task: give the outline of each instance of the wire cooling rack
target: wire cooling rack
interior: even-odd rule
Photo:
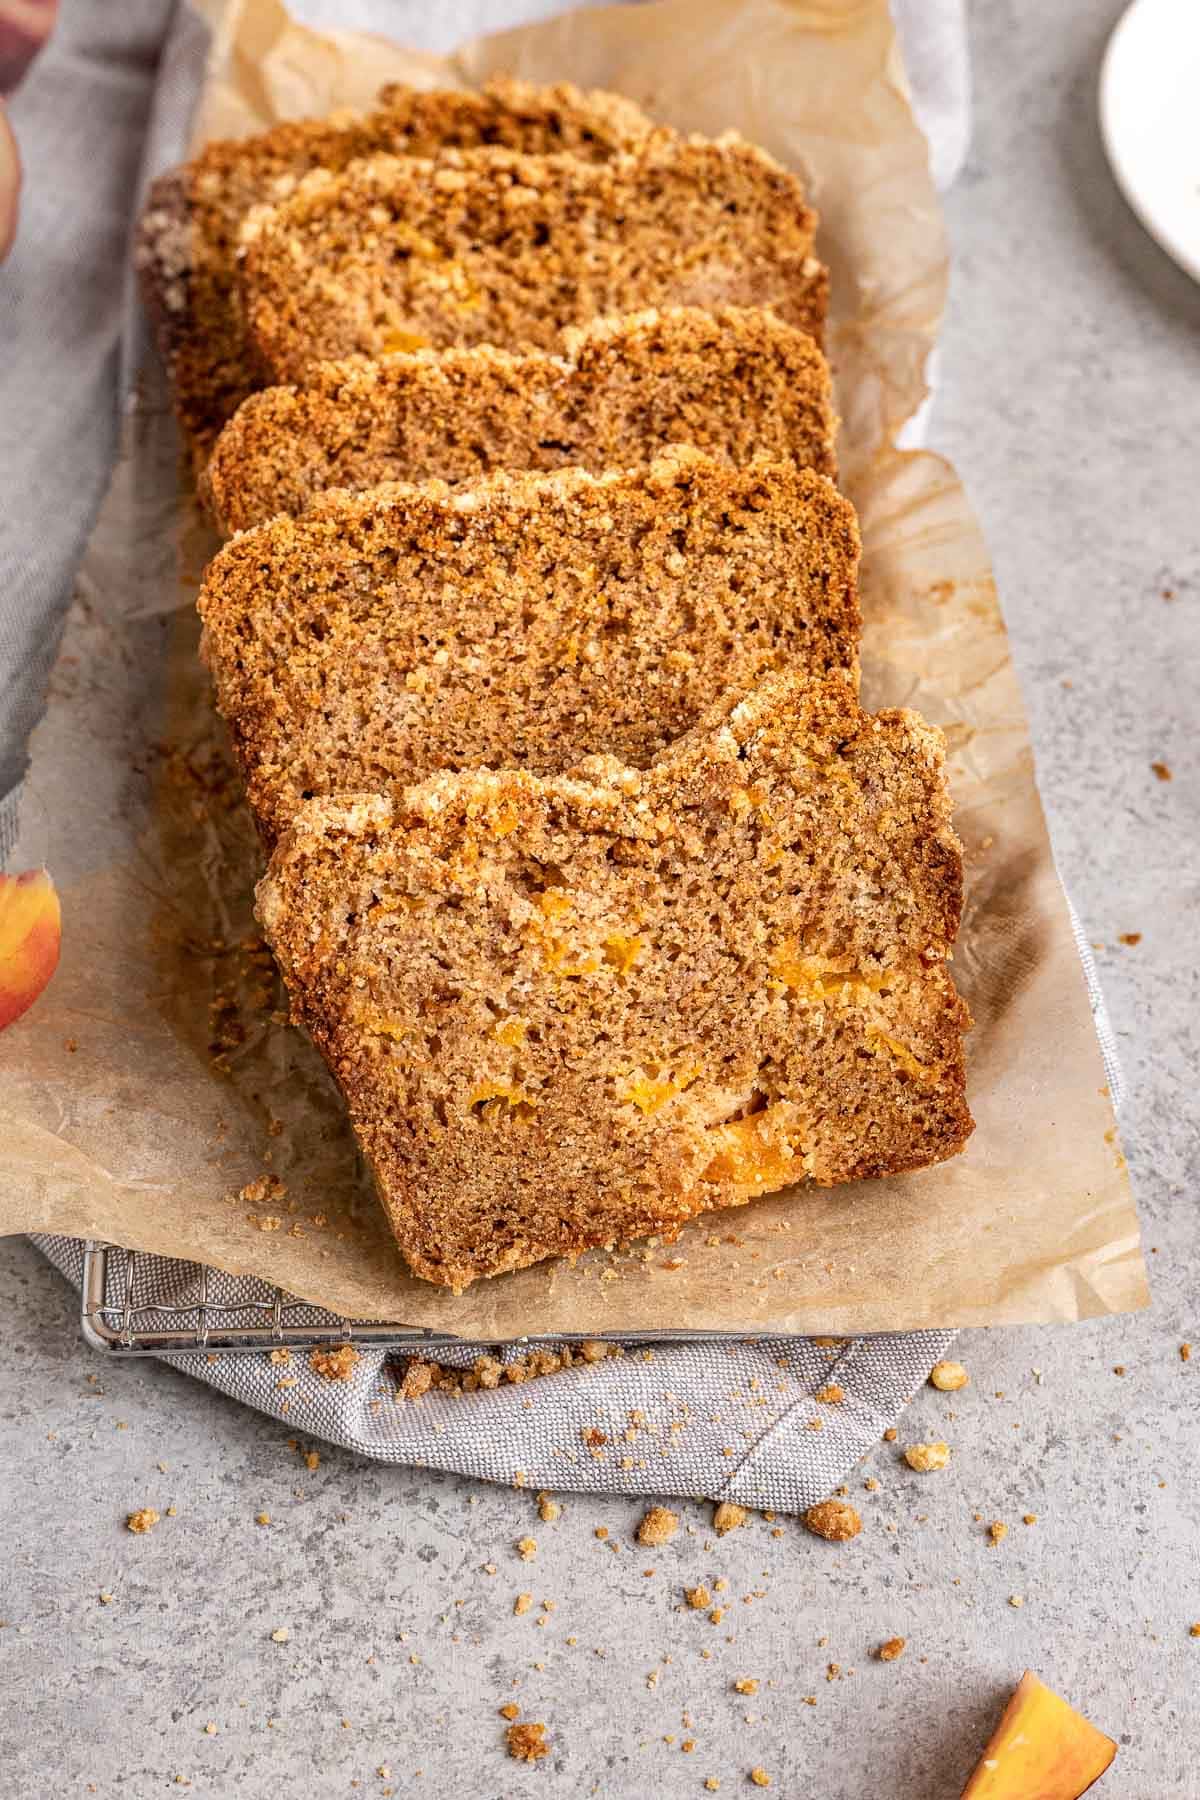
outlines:
[[[221,1297],[232,1279],[203,1265],[172,1261],[97,1241],[85,1242],[81,1297],[81,1328],[84,1339],[95,1350],[109,1355],[132,1356],[197,1353],[242,1353],[284,1346],[302,1350],[330,1344],[352,1343],[380,1348],[447,1349],[463,1345],[462,1337],[392,1321],[350,1319],[298,1299],[264,1282],[239,1282],[236,1297]],[[631,1332],[564,1332],[523,1335],[514,1341],[523,1345],[578,1343],[595,1339],[644,1344],[712,1341],[730,1337],[729,1331],[650,1328]],[[736,1335],[752,1338],[764,1335],[752,1329]],[[163,1267],[171,1269],[170,1282],[163,1281]]]
[[[253,1283],[254,1297],[221,1298],[220,1290],[228,1280],[204,1265],[171,1263],[170,1298],[154,1297],[164,1289],[163,1277],[151,1275],[163,1260],[99,1241],[85,1243],[81,1301],[81,1330],[89,1346],[104,1353],[131,1356],[197,1352],[250,1352],[282,1346],[301,1349],[351,1342],[378,1347],[446,1348],[462,1342],[460,1338],[390,1321],[353,1320],[308,1304],[266,1283]]]

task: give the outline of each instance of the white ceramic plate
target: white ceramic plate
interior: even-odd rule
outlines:
[[[1123,194],[1153,237],[1192,277],[1200,282],[1200,0],[1134,0],[1113,31],[1103,62],[1099,91],[1100,122],[1107,155]]]

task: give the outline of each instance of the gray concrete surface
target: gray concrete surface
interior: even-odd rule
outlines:
[[[23,1241],[0,1244],[0,1518],[0,1796],[150,1796],[184,1791],[243,1800],[318,1800],[342,1794],[644,1798],[751,1792],[748,1770],[761,1765],[777,1793],[809,1800],[952,1800],[1018,1671],[1030,1664],[1122,1742],[1103,1800],[1200,1797],[1200,1643],[1188,1630],[1200,1616],[1200,1302],[1196,1297],[1198,796],[1195,736],[1200,594],[1196,501],[1200,294],[1148,241],[1109,183],[1094,124],[1094,81],[1115,0],[1058,0],[1054,8],[980,3],[972,19],[979,111],[971,162],[948,207],[958,260],[934,439],[959,462],[989,531],[1023,678],[1059,860],[1101,961],[1130,1089],[1124,1135],[1140,1198],[1155,1289],[1153,1313],[1078,1327],[974,1334],[961,1342],[974,1382],[961,1396],[920,1395],[902,1436],[946,1435],[956,1448],[952,1470],[918,1481],[879,1446],[871,1530],[840,1552],[760,1519],[716,1544],[703,1506],[684,1506],[686,1532],[652,1555],[631,1546],[639,1503],[565,1498],[559,1521],[539,1523],[532,1496],[366,1465],[330,1450],[311,1473],[287,1446],[283,1429],[156,1365],[110,1367],[79,1344],[70,1294]],[[511,1698],[549,1727],[552,1755],[533,1769],[505,1758],[497,1708]],[[679,1609],[683,1582],[728,1580],[720,1625]],[[128,1509],[176,1506],[145,1539],[121,1529]],[[910,1644],[900,1663],[873,1662],[870,1648],[896,1632]],[[976,1515],[1010,1524],[1006,1542],[990,1549]],[[513,1542],[530,1531],[538,1560],[522,1565]],[[532,1591],[535,1610],[513,1617],[517,1592]],[[752,1698],[732,1690],[742,1675],[761,1682]]]

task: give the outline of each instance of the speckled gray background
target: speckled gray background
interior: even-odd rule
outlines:
[[[1200,871],[1196,738],[1200,584],[1195,498],[1200,292],[1152,246],[1111,186],[1098,141],[1093,99],[1101,47],[1119,7],[1110,0],[1057,0],[1054,9],[981,0],[972,18],[977,104],[974,152],[948,206],[958,263],[932,441],[956,458],[988,529],[1025,688],[1058,858],[1099,957],[1131,1093],[1123,1129],[1143,1214],[1156,1298],[1152,1314],[1076,1327],[966,1335],[959,1350],[974,1379],[963,1395],[918,1397],[900,1441],[945,1435],[956,1453],[947,1473],[917,1477],[882,1443],[863,1471],[866,1530],[844,1550],[759,1519],[716,1544],[705,1507],[687,1506],[676,1543],[650,1554],[632,1546],[637,1503],[565,1498],[556,1523],[538,1522],[533,1496],[372,1466],[331,1450],[310,1473],[273,1423],[162,1367],[101,1364],[77,1340],[73,1295],[24,1241],[1,1243],[0,1509],[5,1550],[0,1583],[0,1795],[145,1797],[188,1791],[222,1800],[318,1800],[346,1794],[636,1799],[747,1792],[755,1764],[796,1800],[952,1800],[1019,1670],[1030,1664],[1123,1742],[1103,1800],[1196,1800],[1200,1716],[1200,1565],[1200,1302],[1197,1298],[1197,929]],[[552,1756],[532,1769],[506,1759],[497,1708],[511,1697],[550,1730]],[[678,1609],[683,1584],[727,1578],[721,1624]],[[143,1503],[179,1509],[141,1540],[121,1529],[126,1511]],[[893,1632],[910,1640],[904,1660],[881,1666],[868,1651]],[[976,1514],[1009,1522],[1007,1541],[990,1549]],[[531,1566],[513,1548],[528,1532],[540,1546]],[[731,1688],[745,1674],[762,1683],[751,1699]],[[533,1611],[512,1617],[517,1592],[534,1593]]]

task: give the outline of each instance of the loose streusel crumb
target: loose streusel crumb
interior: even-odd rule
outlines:
[[[1038,1521],[1038,1516],[1034,1513],[1028,1513],[1023,1516],[1023,1521],[1025,1525],[1030,1526],[1035,1525]]]
[[[313,1372],[326,1380],[341,1382],[348,1381],[361,1360],[361,1353],[351,1345],[343,1344],[332,1348],[314,1348],[309,1354],[309,1365]]]
[[[895,1442],[898,1435],[897,1428],[893,1427],[887,1429],[883,1434],[883,1441],[888,1442]]]
[[[518,1718],[520,1709],[516,1703],[510,1702],[498,1708],[500,1716],[509,1721],[512,1721]]]
[[[750,1770],[749,1777],[752,1784],[760,1788],[765,1788],[771,1785],[771,1777],[764,1768],[758,1766]]]
[[[894,1636],[879,1645],[876,1654],[878,1660],[888,1662],[898,1660],[904,1653],[906,1646],[906,1640],[899,1636]]]
[[[752,1695],[757,1693],[759,1689],[759,1682],[756,1678],[742,1677],[735,1680],[733,1685],[736,1692],[743,1695]]]
[[[830,1383],[818,1390],[814,1397],[818,1402],[826,1404],[840,1404],[845,1398],[845,1391],[838,1383]]]
[[[138,1509],[128,1515],[125,1522],[127,1530],[136,1535],[145,1534],[154,1528],[160,1521],[160,1514],[156,1509],[149,1507]]]
[[[1190,1342],[1185,1342],[1180,1344],[1179,1349],[1179,1357],[1183,1362],[1187,1362],[1191,1359],[1192,1346]]]
[[[288,1364],[291,1360],[291,1350],[286,1347],[277,1347],[269,1352],[269,1360],[273,1365],[280,1366]]]
[[[546,1756],[550,1747],[545,1737],[546,1726],[541,1721],[511,1724],[505,1734],[509,1756],[517,1760],[532,1762]]]
[[[989,1541],[992,1546],[997,1546],[1008,1536],[1008,1526],[1004,1521],[994,1520],[988,1526]]]
[[[712,1523],[719,1537],[729,1532],[742,1526],[747,1518],[747,1510],[738,1504],[726,1501],[717,1505],[714,1511]]]
[[[1159,761],[1153,761],[1151,765],[1152,770],[1158,779],[1165,782],[1171,781],[1173,777],[1171,769],[1165,762]]]
[[[311,1472],[315,1472],[320,1466],[321,1459],[320,1454],[316,1449],[310,1449],[303,1454],[303,1458],[306,1468]]]
[[[832,1542],[845,1542],[857,1536],[862,1528],[862,1520],[857,1510],[846,1502],[832,1499],[810,1506],[804,1514],[802,1521],[806,1528],[815,1535]]]
[[[518,1540],[516,1547],[521,1559],[527,1562],[533,1560],[537,1554],[537,1541],[528,1535]]]
[[[713,1792],[719,1791],[720,1785],[720,1781],[718,1777],[711,1776],[706,1779],[704,1784],[706,1791]]]
[[[279,1627],[271,1633],[271,1640],[276,1643],[282,1644],[290,1641],[290,1630],[286,1627]]]
[[[1024,1597],[1018,1594],[1013,1594],[1009,1596],[1008,1604],[1014,1608],[1021,1608],[1024,1604]]]
[[[608,1528],[604,1526],[599,1526],[594,1529],[594,1535],[598,1540],[603,1541],[607,1540],[609,1535]]]
[[[1200,1638],[1200,1621],[1192,1624],[1190,1628],[1189,1635],[1194,1638]]]
[[[542,1522],[555,1522],[561,1515],[561,1506],[547,1493],[539,1493],[537,1498],[538,1504],[539,1517]]]
[[[951,1454],[949,1446],[943,1441],[910,1445],[904,1452],[904,1459],[910,1468],[918,1472],[930,1472],[944,1469],[949,1463]]]
[[[676,1535],[680,1521],[678,1515],[663,1507],[655,1506],[648,1510],[638,1527],[636,1536],[639,1543],[647,1547],[658,1547],[666,1544]]]
[[[968,1385],[970,1378],[968,1372],[962,1364],[952,1361],[939,1361],[930,1372],[929,1383],[938,1391],[956,1391]]]
[[[513,1607],[514,1615],[521,1616],[529,1612],[533,1604],[533,1597],[531,1593],[524,1592],[517,1595]]]
[[[255,1523],[261,1526],[269,1526],[271,1522],[271,1515],[265,1511],[260,1511],[255,1516]]]
[[[874,1492],[879,1491],[881,1484],[875,1476],[870,1476],[864,1482],[864,1487],[867,1491]]]
[[[416,1400],[422,1397],[432,1387],[437,1365],[415,1359],[408,1363],[397,1394],[398,1399]]]
[[[704,1610],[711,1605],[712,1597],[709,1588],[702,1583],[685,1590],[685,1597],[688,1607],[694,1610]]]

